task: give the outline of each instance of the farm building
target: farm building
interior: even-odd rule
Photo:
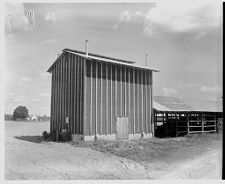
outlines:
[[[66,129],[71,133],[73,139],[81,136],[84,140],[107,139],[113,140],[118,139],[134,139],[142,137],[146,138],[154,136],[153,112],[152,87],[152,73],[158,71],[142,66],[134,65],[134,62],[88,53],[86,46],[86,52],[68,49],[64,49],[62,53],[56,60],[48,70],[52,75],[51,100],[51,121],[50,131],[56,130],[60,132]]]
[[[153,105],[154,109],[154,119],[156,131],[156,136],[162,137],[163,136],[176,136],[188,134],[199,133],[213,132],[217,132],[218,121],[221,121],[223,116],[222,113],[222,102],[218,101],[202,100],[185,99],[169,97],[155,96]]]

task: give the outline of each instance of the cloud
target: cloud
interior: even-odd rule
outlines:
[[[118,28],[121,23],[130,21],[131,17],[131,15],[127,9],[126,11],[122,12],[119,19],[118,20],[114,25],[113,28],[115,30]]]
[[[55,12],[48,12],[45,17],[45,20],[51,22],[55,23],[56,21],[56,16]]]
[[[222,92],[222,87],[218,86],[219,85],[211,86],[202,85],[199,89],[201,92],[206,93],[218,93]]]
[[[188,83],[186,84],[180,84],[179,87],[184,89],[185,88],[196,88],[202,86],[202,84],[198,83]]]
[[[42,44],[51,44],[59,42],[59,40],[55,39],[47,39],[43,41],[42,40]]]
[[[44,72],[39,75],[44,78],[49,77],[52,75],[47,72]]]
[[[207,34],[204,32],[199,33],[199,31],[205,30],[219,25],[220,23],[221,10],[220,9],[220,4],[218,1],[208,0],[191,0],[187,1],[177,0],[172,0],[168,1],[164,0],[158,0],[155,8],[150,9],[145,18],[144,27],[144,33],[152,36],[160,31],[168,31],[176,33],[193,32],[200,35],[196,37],[199,38]]]
[[[39,98],[33,98],[32,97],[31,102],[38,102],[39,104],[40,100]]]
[[[23,77],[20,79],[24,82],[28,82],[32,81],[32,79],[28,77]]]
[[[21,30],[25,30],[27,31],[29,27],[29,22],[27,16],[25,16],[25,9],[24,4],[20,3],[8,3],[6,4],[5,5],[5,29],[6,33],[9,33]]]
[[[135,15],[140,16],[138,15],[142,15],[142,12],[140,11],[135,11]]]
[[[174,88],[171,88],[163,87],[163,92],[165,96],[173,96],[177,95],[178,91]]]
[[[43,93],[42,94],[41,92],[40,97],[50,97],[51,95],[51,93],[45,92]]]

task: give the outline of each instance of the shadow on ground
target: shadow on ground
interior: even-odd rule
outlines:
[[[41,136],[15,136],[16,139],[27,141],[35,143],[40,143],[44,141]]]

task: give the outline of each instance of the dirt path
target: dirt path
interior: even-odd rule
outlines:
[[[214,150],[216,151],[210,151],[205,153],[205,154],[193,159],[193,160],[182,163],[177,167],[173,170],[167,174],[160,177],[162,179],[219,179],[223,176],[221,175],[222,171],[220,166],[222,162],[222,155],[220,151],[218,150]]]
[[[144,179],[142,178],[149,179],[148,174],[149,175],[143,166],[135,162],[122,158],[112,155],[106,154],[86,148],[82,148],[74,147],[68,144],[62,143],[34,143],[16,139],[8,139],[5,155],[6,160],[5,171],[6,171],[5,175],[7,180],[36,180],[40,179],[44,180],[53,179],[60,179],[64,180],[77,179]]]

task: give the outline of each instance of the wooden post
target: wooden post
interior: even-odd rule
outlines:
[[[215,124],[216,132],[218,135],[218,117],[216,112],[214,116],[215,116]]]
[[[204,131],[204,118],[202,114],[201,115],[201,120],[202,130],[202,134]]]
[[[187,119],[187,132],[189,135],[190,130],[189,125],[189,113],[186,115]]]

